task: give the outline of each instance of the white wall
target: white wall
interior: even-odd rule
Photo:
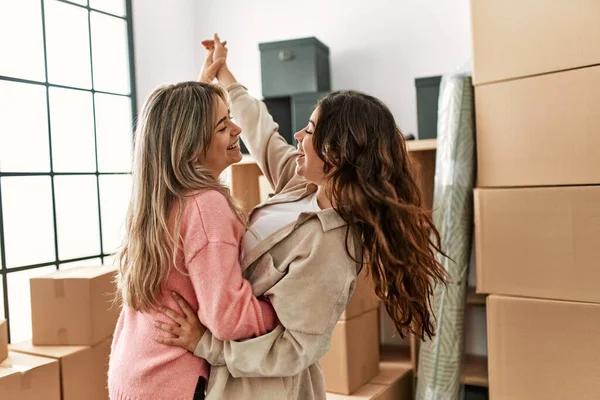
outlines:
[[[310,36],[316,36],[330,48],[332,89],[355,89],[364,91],[383,99],[390,107],[404,133],[417,132],[414,78],[451,72],[469,65],[472,53],[471,42],[469,0],[257,0],[253,1],[237,0],[133,0],[134,36],[138,102],[138,107],[150,91],[158,85],[196,78],[204,53],[199,44],[202,39],[211,37],[213,32],[219,32],[221,37],[228,40],[230,49],[229,64],[239,80],[245,84],[254,95],[261,96],[259,43],[264,42]]]
[[[194,20],[191,14],[195,0],[132,0],[133,16],[134,42],[138,110],[148,94],[156,87],[164,84],[195,79],[197,75],[196,70],[195,59],[198,55],[199,50],[194,41]]]
[[[406,133],[417,133],[416,104],[414,78],[452,72],[471,62],[471,41],[469,0],[250,0],[202,0],[194,3],[196,44],[216,31],[229,42],[229,65],[236,75],[255,95],[261,96],[259,42],[264,42],[310,36],[315,36],[330,48],[332,89],[355,89],[365,91],[385,101],[393,112],[401,129]],[[196,70],[200,67],[203,52],[194,60]]]

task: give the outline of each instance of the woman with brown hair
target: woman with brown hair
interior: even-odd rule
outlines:
[[[233,114],[242,129],[242,138],[276,193],[269,200],[255,208],[249,216],[249,229],[242,242],[242,268],[256,295],[265,295],[272,303],[280,323],[272,332],[240,342],[218,340],[198,320],[195,314],[181,298],[176,297],[184,316],[166,308],[161,309],[175,324],[160,323],[159,327],[171,334],[169,338],[157,338],[158,342],[182,347],[207,360],[212,366],[208,384],[207,399],[325,399],[324,380],[318,361],[328,349],[332,332],[354,289],[357,275],[363,266],[374,279],[376,291],[402,337],[411,332],[421,338],[432,337],[435,325],[430,302],[435,285],[445,282],[446,274],[436,257],[439,252],[439,236],[433,224],[430,212],[424,208],[410,165],[405,143],[389,109],[378,99],[356,91],[340,91],[329,94],[319,102],[305,128],[295,134],[299,148],[288,145],[278,133],[278,127],[262,102],[251,97],[235,79],[225,64],[216,77],[229,90]],[[215,42],[205,42],[206,47],[219,49],[222,45],[215,35]]]

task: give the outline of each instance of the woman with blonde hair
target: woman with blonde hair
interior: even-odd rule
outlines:
[[[146,100],[136,127],[132,195],[126,222],[126,239],[120,255],[118,285],[123,307],[114,335],[109,366],[109,391],[111,400],[146,400],[203,399],[205,381],[209,373],[208,363],[182,349],[159,344],[151,340],[159,334],[154,320],[161,317],[157,312],[157,305],[177,306],[171,294],[176,291],[189,305],[199,320],[220,340],[237,340],[265,334],[276,326],[277,320],[270,302],[254,297],[250,284],[242,278],[239,262],[239,243],[245,231],[245,218],[226,188],[219,181],[220,174],[230,165],[241,160],[238,137],[241,129],[231,121],[226,95],[220,87],[200,82],[184,82],[157,88]],[[212,81],[210,74],[218,64],[209,53],[211,68],[205,68],[203,80]]]
[[[262,102],[254,98],[238,83],[225,64],[216,75],[229,92],[234,116],[241,126],[244,141],[274,190],[274,195],[253,210],[249,219],[249,230],[242,242],[244,256],[241,265],[256,294],[265,295],[273,305],[280,323],[273,331],[258,337],[242,341],[222,341],[200,321],[182,298],[177,299],[183,315],[168,308],[161,309],[176,324],[160,322],[158,326],[176,337],[155,339],[161,343],[178,346],[208,360],[211,365],[207,399],[326,399],[324,378],[318,362],[329,348],[332,332],[354,290],[357,273],[365,267],[375,283],[375,290],[401,336],[412,333],[423,339],[434,335],[434,318],[431,311],[431,299],[435,285],[446,281],[446,273],[436,257],[440,253],[438,233],[433,224],[430,211],[425,209],[411,169],[405,142],[389,109],[377,98],[355,91],[333,92],[321,100],[309,119],[307,126],[295,134],[299,148],[289,145],[278,133],[278,127]],[[216,35],[214,41],[205,41],[205,46],[219,50],[223,47]]]

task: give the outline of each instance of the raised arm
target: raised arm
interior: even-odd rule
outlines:
[[[229,92],[232,103],[232,113],[237,123],[242,129],[242,139],[277,194],[294,178],[296,169],[296,159],[298,155],[297,149],[288,143],[278,132],[278,125],[269,113],[264,103],[251,96],[243,86],[237,83],[228,87]]]
[[[282,190],[294,176],[296,165],[295,160],[298,155],[295,147],[287,143],[278,131],[279,126],[273,119],[263,102],[251,96],[243,86],[239,84],[226,63],[218,68],[217,80],[228,89],[232,103],[232,113],[237,123],[242,129],[242,139],[276,193]],[[220,41],[218,35],[215,34],[214,40],[207,40],[202,42],[206,49],[214,54],[214,63],[221,63],[223,59],[227,57],[227,50]],[[205,64],[202,70],[214,70],[213,66]]]

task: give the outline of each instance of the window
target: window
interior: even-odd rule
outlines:
[[[29,278],[61,269],[112,262],[112,256],[122,240],[123,225],[131,189],[132,129],[135,108],[131,0],[0,0],[0,317],[8,320],[10,340],[16,342],[31,338]]]

